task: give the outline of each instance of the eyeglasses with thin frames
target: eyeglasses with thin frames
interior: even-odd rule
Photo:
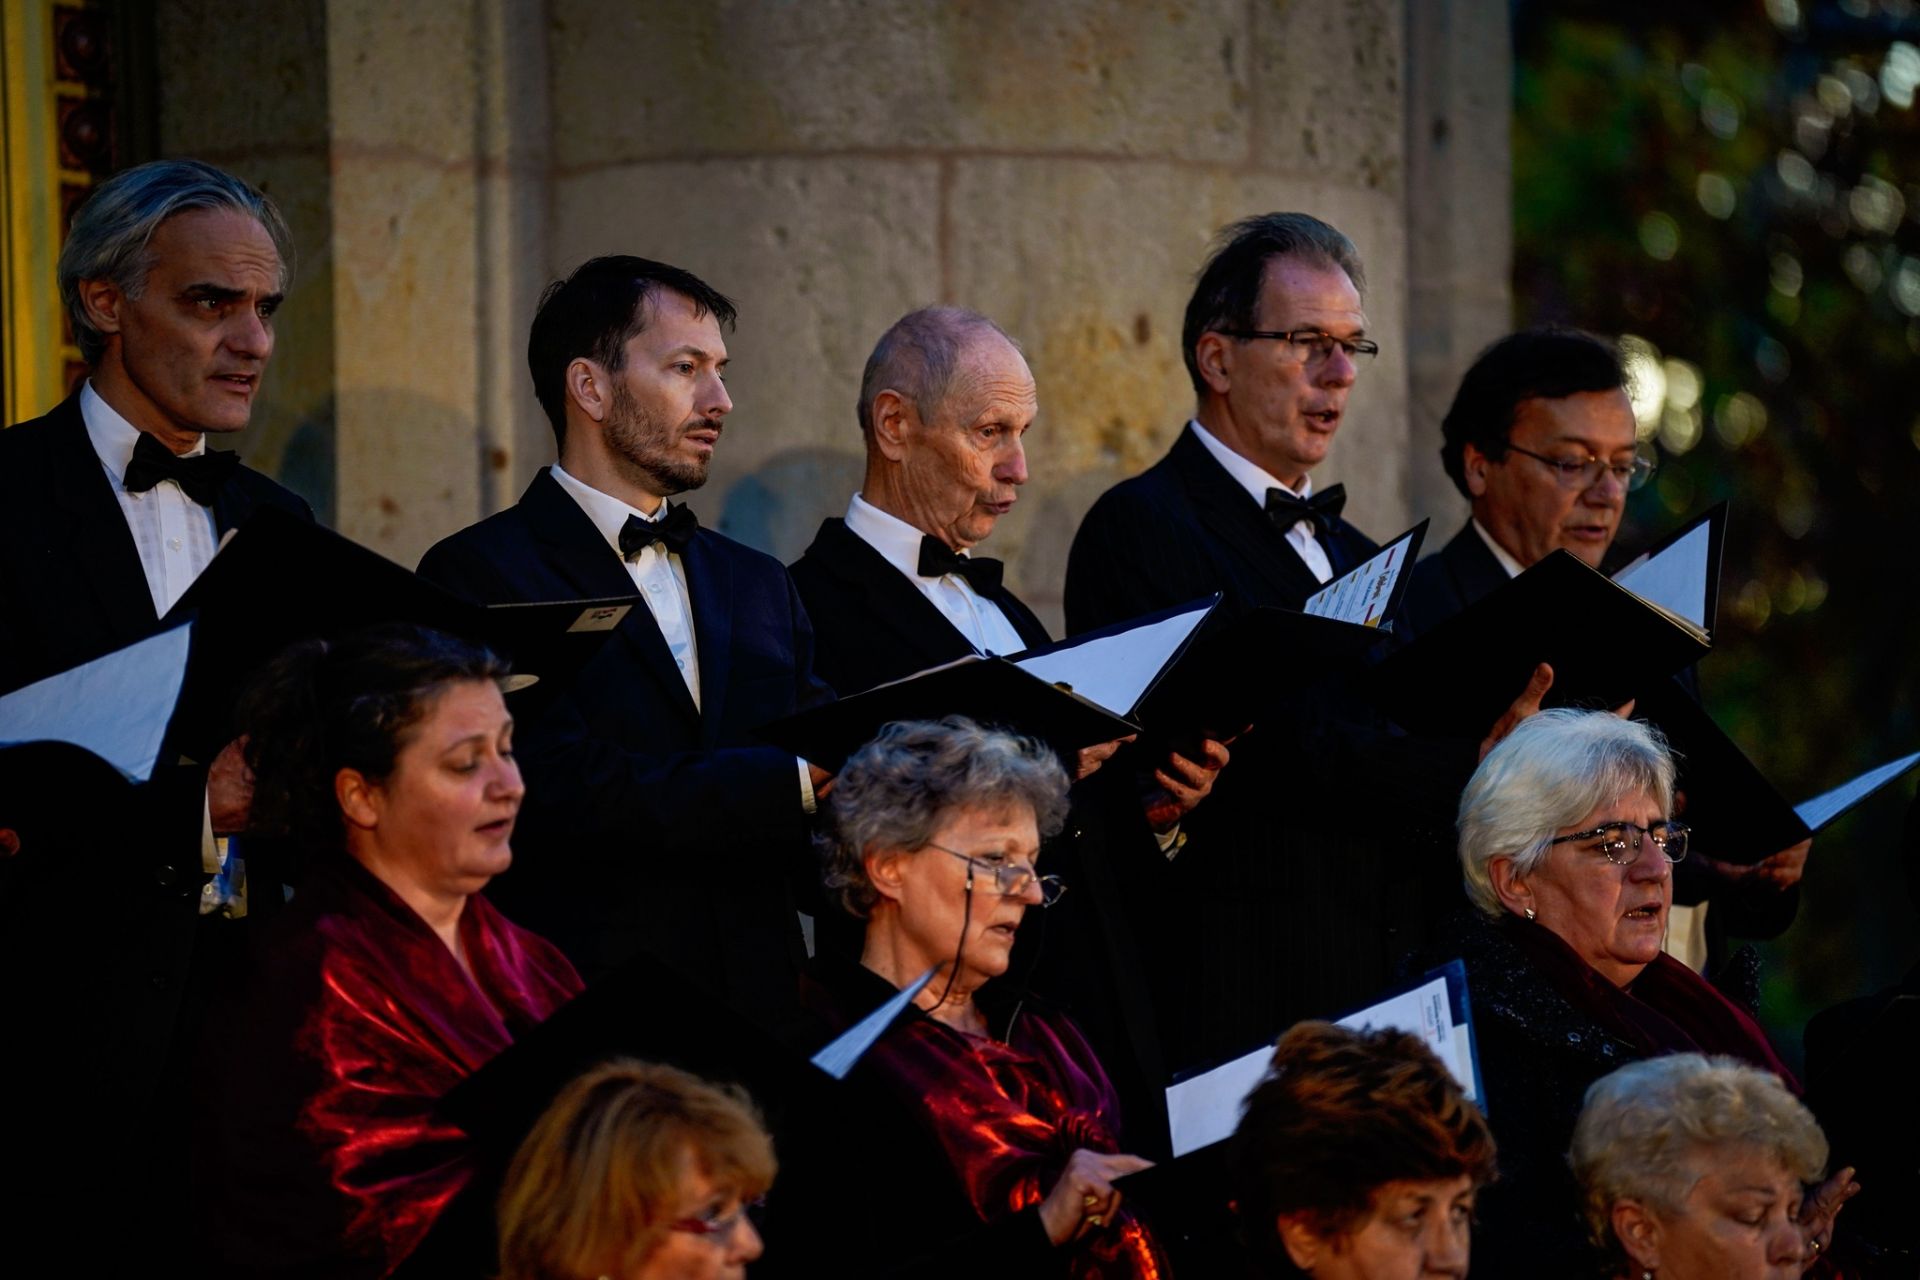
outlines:
[[[730,1213],[721,1214],[716,1210],[698,1217],[678,1220],[670,1224],[671,1230],[707,1237],[718,1237],[723,1241],[730,1238],[742,1222],[757,1215],[765,1207],[765,1196],[741,1203]]]
[[[972,875],[976,869],[990,874],[996,893],[1007,898],[1023,895],[1031,885],[1038,884],[1042,894],[1040,907],[1051,907],[1066,891],[1066,885],[1058,876],[1040,875],[1029,865],[1017,863],[995,863],[930,842],[927,846],[960,859],[969,865],[969,892],[972,888]]]
[[[1610,473],[1628,492],[1641,488],[1656,468],[1654,462],[1644,455],[1634,457],[1631,462],[1615,463],[1591,456],[1579,460],[1556,458],[1531,451],[1506,441],[1505,447],[1509,450],[1535,460],[1549,467],[1562,488],[1570,490],[1585,490],[1598,482],[1603,474]]]
[[[1632,865],[1640,856],[1642,836],[1649,837],[1670,863],[1677,863],[1685,858],[1688,848],[1690,830],[1685,824],[1677,822],[1656,823],[1646,827],[1627,821],[1616,821],[1593,829],[1552,838],[1551,844],[1595,841],[1594,851],[1601,853],[1610,863],[1619,866]]]
[[[1348,358],[1357,363],[1363,358],[1371,358],[1379,353],[1379,344],[1369,338],[1341,339],[1320,330],[1302,329],[1284,331],[1246,330],[1223,330],[1217,331],[1226,336],[1241,340],[1272,340],[1286,343],[1292,352],[1304,362],[1317,365],[1329,359],[1336,348],[1344,351]]]

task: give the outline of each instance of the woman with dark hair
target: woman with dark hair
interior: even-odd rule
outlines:
[[[1234,1199],[1247,1243],[1271,1275],[1307,1275],[1319,1280],[1423,1280],[1466,1277],[1475,1197],[1495,1172],[1495,1147],[1485,1120],[1437,1058],[1417,1037],[1395,1030],[1356,1031],[1323,1022],[1304,1022],[1287,1031],[1277,1045],[1269,1073],[1249,1096],[1232,1148]]]
[[[209,1061],[203,1158],[210,1265],[237,1274],[385,1275],[409,1254],[471,1174],[466,1137],[434,1113],[441,1096],[581,989],[578,976],[555,947],[501,918],[478,892],[512,860],[509,842],[523,794],[501,687],[508,670],[488,651],[430,630],[390,625],[290,649],[266,668],[242,704],[256,828],[293,843],[306,870],[291,905],[256,954],[238,1008],[219,1020]]]
[[[1115,1180],[1150,1163],[1123,1152],[1118,1102],[1109,1077],[1074,1022],[1025,993],[994,985],[1007,970],[1017,932],[1063,888],[1035,867],[1043,838],[1059,831],[1067,810],[1068,779],[1049,747],[960,718],[890,724],[842,767],[829,798],[831,829],[824,842],[826,884],[844,909],[866,923],[858,964],[822,955],[810,966],[802,1000],[832,1034],[845,1030],[931,972],[931,978],[850,1075],[853,1098],[811,1108],[818,1125],[791,1142],[790,1176],[771,1206],[769,1263],[809,1276],[827,1258],[841,1274],[865,1276],[1036,1276],[1142,1278],[1166,1275],[1166,1260],[1147,1226],[1124,1207]]]

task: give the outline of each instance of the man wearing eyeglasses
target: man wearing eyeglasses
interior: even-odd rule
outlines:
[[[1618,531],[1628,491],[1639,488],[1653,469],[1650,460],[1636,453],[1636,424],[1617,350],[1592,335],[1570,329],[1532,328],[1504,337],[1486,349],[1466,373],[1443,423],[1442,462],[1450,479],[1471,504],[1470,520],[1442,551],[1416,564],[1402,611],[1401,634],[1426,631],[1560,548],[1598,568]]]
[[[1324,583],[1362,562],[1377,546],[1340,516],[1345,497],[1340,485],[1315,494],[1309,472],[1324,460],[1344,418],[1347,399],[1363,365],[1377,352],[1363,308],[1364,272],[1358,252],[1344,233],[1303,213],[1270,213],[1226,227],[1191,296],[1183,323],[1183,355],[1197,399],[1197,412],[1161,463],[1103,494],[1084,519],[1070,554],[1064,597],[1068,626],[1075,633],[1223,590],[1228,614],[1264,604],[1297,608]]]

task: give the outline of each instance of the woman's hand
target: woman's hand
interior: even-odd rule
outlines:
[[[1860,1185],[1853,1180],[1856,1169],[1847,1166],[1807,1193],[1797,1222],[1806,1238],[1805,1261],[1809,1267],[1816,1262],[1831,1244],[1836,1217],[1844,1204],[1860,1190]]]
[[[1151,1167],[1152,1162],[1133,1155],[1103,1153],[1083,1148],[1074,1151],[1057,1182],[1039,1206],[1041,1219],[1050,1240],[1059,1247],[1112,1223],[1120,1205],[1121,1193],[1112,1186],[1113,1179]]]

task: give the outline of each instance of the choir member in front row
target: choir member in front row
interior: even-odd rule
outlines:
[[[564,1088],[529,1133],[509,1168],[499,1205],[500,1280],[738,1280],[763,1249],[751,1215],[772,1185],[777,1166],[771,1140],[750,1100],[737,1089],[718,1087],[670,1066],[619,1059],[593,1068]]]
[[[534,390],[557,436],[558,460],[538,473],[516,505],[441,541],[421,560],[420,575],[485,605],[595,597],[639,597],[615,634],[548,710],[521,728],[522,759],[531,786],[518,867],[499,885],[498,898],[516,917],[558,942],[590,981],[644,949],[712,979],[734,1007],[775,1029],[795,1016],[793,988],[804,956],[793,886],[811,886],[807,818],[826,773],[758,741],[758,727],[831,696],[812,673],[812,629],[781,563],[699,524],[690,508],[669,500],[703,484],[732,406],[723,378],[734,306],[690,272],[642,258],[617,256],[593,259],[547,289],[532,323],[528,355]]]
[[[1812,1115],[1776,1075],[1731,1059],[1685,1052],[1626,1065],[1605,1076],[1588,1090],[1572,1138],[1570,1162],[1583,1194],[1587,1225],[1603,1256],[1609,1280],[1793,1280],[1806,1272],[1834,1277],[1851,1273],[1828,1266],[1835,1219],[1857,1187],[1848,1168],[1821,1184],[1829,1145]]]
[[[501,917],[479,891],[512,862],[511,840],[524,793],[500,685],[507,669],[490,652],[429,630],[389,625],[288,650],[262,672],[243,709],[257,825],[301,844],[308,866],[293,903],[261,940],[240,982],[245,990],[215,1024],[201,1072],[201,1194],[207,1270],[214,1274],[385,1276],[415,1248],[474,1171],[466,1135],[434,1114],[443,1095],[582,989],[577,973],[554,946]]]
[[[848,911],[866,921],[859,962],[821,955],[811,965],[803,999],[830,1032],[844,1031],[931,970],[933,975],[899,1019],[866,1053],[847,1081],[863,1105],[809,1108],[814,1123],[790,1142],[786,1190],[770,1204],[768,1262],[812,1276],[823,1263],[849,1275],[1146,1277],[1166,1274],[1166,1261],[1149,1229],[1124,1208],[1113,1180],[1149,1163],[1123,1152],[1121,1118],[1108,1076],[1072,1021],[1021,990],[999,988],[1019,931],[1062,890],[1035,865],[1043,837],[1057,829],[1067,809],[1067,777],[1049,748],[952,716],[944,721],[891,723],[843,767],[830,798],[825,881]]]
[[[1243,1239],[1269,1276],[1307,1275],[1317,1280],[1459,1280],[1467,1275],[1476,1194],[1495,1174],[1495,1147],[1485,1119],[1423,1041],[1396,1029],[1358,1031],[1322,1022],[1303,1022],[1280,1038],[1267,1076],[1250,1093],[1232,1147],[1234,1201]]]
[[[1661,948],[1671,899],[1672,865],[1687,855],[1689,831],[1671,818],[1674,762],[1656,729],[1607,713],[1555,708],[1527,719],[1486,756],[1459,802],[1459,861],[1471,906],[1443,932],[1432,960],[1465,959],[1493,1127],[1501,1145],[1501,1177],[1480,1200],[1484,1244],[1475,1275],[1522,1278],[1580,1274],[1587,1261],[1564,1155],[1583,1096],[1594,1079],[1629,1061],[1680,1051],[1731,1054],[1797,1086],[1754,1020]]]

